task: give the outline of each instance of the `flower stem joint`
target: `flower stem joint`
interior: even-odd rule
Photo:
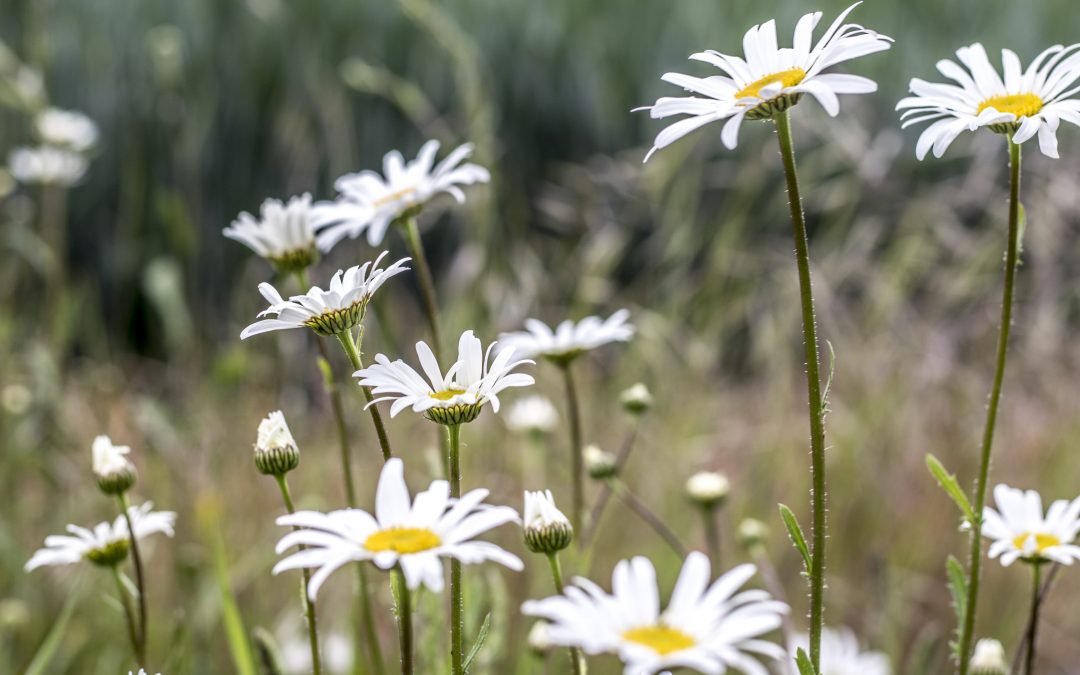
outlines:
[[[130,549],[130,541],[126,538],[113,540],[100,547],[89,550],[85,554],[86,559],[95,565],[103,567],[115,567],[125,560]]]
[[[483,408],[482,404],[462,404],[448,407],[434,407],[425,411],[425,416],[431,421],[440,424],[448,426],[458,425],[474,421],[479,415]]]

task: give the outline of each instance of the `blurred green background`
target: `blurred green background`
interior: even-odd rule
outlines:
[[[822,8],[828,22],[846,3],[568,0],[228,1],[0,0],[3,79],[0,154],[31,141],[30,115],[43,104],[83,110],[102,133],[85,178],[66,191],[9,185],[0,204],[0,486],[0,672],[23,672],[71,595],[78,600],[47,673],[116,673],[129,668],[119,612],[97,570],[21,572],[44,535],[111,516],[89,476],[89,441],[100,432],[134,447],[139,496],[180,514],[178,536],[152,550],[153,653],[165,674],[241,672],[223,630],[221,580],[228,578],[245,631],[262,625],[284,642],[301,633],[293,579],[270,578],[279,505],[273,484],[254,473],[249,453],[257,422],[269,409],[283,408],[305,453],[292,488],[302,506],[327,509],[341,506],[331,421],[307,334],[279,334],[240,343],[238,333],[264,305],[254,289],[270,268],[219,233],[241,211],[304,191],[329,199],[336,175],[378,165],[390,148],[412,157],[425,138],[474,143],[494,182],[471,193],[469,205],[422,222],[449,333],[474,327],[486,342],[533,315],[550,322],[630,306],[640,333],[630,346],[607,348],[583,368],[587,439],[615,449],[630,425],[618,412],[617,393],[640,379],[659,399],[644,428],[626,480],[690,543],[703,543],[681,485],[697,467],[726,471],[736,485],[724,517],[727,564],[743,559],[732,534],[742,517],[760,517],[772,526],[769,549],[800,623],[805,590],[774,505],[789,502],[806,521],[808,478],[798,305],[786,202],[770,127],[744,125],[736,153],[721,148],[718,129],[707,129],[640,164],[660,124],[629,110],[676,91],[658,78],[669,70],[708,75],[709,67],[685,57],[704,48],[738,52],[746,27],[775,16],[784,43],[800,13]],[[966,482],[972,479],[995,338],[1006,211],[1004,146],[993,134],[963,137],[942,160],[914,160],[915,131],[900,133],[894,107],[912,76],[934,78],[933,62],[978,39],[992,52],[1009,45],[1026,61],[1048,45],[1075,39],[1076,6],[1068,1],[868,1],[851,18],[896,38],[895,48],[849,67],[880,82],[877,95],[842,99],[841,119],[830,119],[811,101],[794,109],[796,142],[810,223],[821,329],[838,354],[829,421],[832,535],[829,622],[851,625],[869,645],[889,652],[900,674],[943,673],[951,618],[942,570],[946,554],[964,555],[955,511],[924,470],[923,455],[933,451]],[[1080,132],[1062,126],[1062,160],[1048,160],[1026,146],[1024,200],[1029,221],[993,479],[1067,499],[1080,492],[1077,450],[1078,313]],[[514,602],[548,592],[543,568],[532,559],[526,575],[476,571],[477,606],[493,606],[498,630],[483,655],[482,672],[542,672],[522,646],[528,623],[512,617]],[[542,487],[520,472],[527,446],[490,413],[467,430],[466,486],[495,485],[494,501],[518,504],[521,487]],[[367,353],[409,354],[423,324],[416,290],[406,276],[381,293],[365,345]],[[1044,672],[1071,673],[1080,661],[1079,579],[1064,573],[1044,611]],[[991,563],[978,631],[1015,647],[1024,620],[1027,574]],[[615,559],[650,553],[670,584],[679,562],[629,513],[613,506],[592,572],[604,581]],[[389,425],[419,487],[435,467],[432,430],[403,416]],[[378,466],[370,429],[353,401],[357,476],[369,500]],[[378,254],[360,240],[338,245],[315,279]],[[42,220],[60,204],[66,242],[59,250],[43,235]],[[330,600],[322,626],[349,634],[347,606]],[[565,444],[561,434],[550,440],[552,484],[559,487]],[[557,373],[540,366],[537,386],[561,405]],[[384,591],[381,630],[389,647],[395,630]],[[426,639],[439,633],[435,616],[419,628]],[[386,245],[404,256],[404,243],[393,233]],[[498,541],[521,551],[508,527]]]

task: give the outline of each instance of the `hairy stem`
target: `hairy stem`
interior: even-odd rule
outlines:
[[[451,667],[452,675],[463,675],[463,648],[464,616],[461,562],[455,558],[450,562],[451,641]],[[460,442],[460,425],[447,425],[448,445],[448,465],[451,496],[458,499],[461,495]]]
[[[393,455],[387,434],[377,405],[373,404],[373,396],[369,387],[361,386],[360,388],[367,402],[367,409],[372,419],[378,438],[384,461],[388,461]],[[362,369],[363,365],[359,347],[353,337],[351,330],[336,334],[356,371]]]
[[[397,601],[397,614],[399,630],[399,646],[401,671],[402,675],[413,675],[413,637],[412,612],[410,592],[403,573],[399,566],[392,570],[392,581]]]
[[[985,503],[991,460],[991,453],[1005,370],[1011,325],[1016,271],[1019,254],[1019,202],[1021,157],[1019,145],[1013,142],[1010,135],[1008,142],[1010,161],[1010,192],[1008,241],[1006,255],[1003,295],[994,378],[988,404],[982,441],[979,471],[975,489],[974,510],[977,520],[971,527],[968,584],[965,619],[961,632],[958,671],[961,675],[967,675],[969,671],[979,589],[982,552],[981,541],[981,519]]]
[[[1042,562],[1037,562],[1032,565],[1033,579],[1031,605],[1026,640],[1027,648],[1025,662],[1024,675],[1032,675],[1034,671],[1034,665],[1036,660],[1037,634],[1038,623],[1042,597],[1041,592],[1041,576]]]
[[[129,502],[126,493],[122,492],[117,496],[128,530],[134,568],[136,575],[136,585],[138,593],[138,653],[141,664],[146,664],[146,659],[148,635],[147,631],[148,619],[144,572],[138,541],[129,512]]]
[[[546,554],[551,571],[555,588],[557,592],[562,593],[564,589],[564,584],[560,561],[557,552]],[[582,652],[578,649],[572,647],[568,649],[573,675],[583,675],[586,671],[586,666]]]
[[[584,532],[584,464],[580,406],[575,383],[571,369],[571,364],[560,365],[564,379],[568,411],[570,442],[572,485],[572,500],[571,519],[573,528],[579,532]],[[583,539],[579,539],[579,548],[582,544]]]
[[[302,567],[301,591],[304,607],[312,660],[313,675],[322,675],[315,606],[308,593],[308,586],[310,582],[310,570]],[[295,513],[295,509],[286,477],[282,474],[275,477],[286,508],[289,514]],[[298,550],[303,550],[307,547],[300,545]],[[293,527],[295,532],[299,527]]]
[[[416,216],[405,218],[404,229],[408,245],[414,261],[433,342],[433,350],[437,360],[441,361],[441,333],[438,315],[438,305],[433,276],[424,250],[416,218]]]

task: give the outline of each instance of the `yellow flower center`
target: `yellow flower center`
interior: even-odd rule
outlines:
[[[794,86],[801,82],[806,77],[806,72],[801,68],[794,68],[768,75],[753,82],[737,92],[736,99],[747,98],[761,98],[760,93],[761,89],[771,84],[778,83],[784,88]]]
[[[365,539],[364,546],[368,551],[377,553],[391,550],[399,554],[411,554],[434,548],[441,544],[441,540],[438,535],[428,529],[422,528],[415,528],[400,527],[377,531]]]
[[[453,388],[429,394],[430,397],[441,401],[447,401],[458,395],[464,394],[466,390],[454,388]]]
[[[994,96],[982,102],[977,109],[977,114],[988,108],[992,108],[1000,112],[1015,114],[1018,118],[1033,116],[1039,112],[1044,104],[1041,98],[1033,94],[1014,94],[1008,95]]]
[[[400,199],[412,194],[416,191],[414,187],[409,187],[384,196],[373,201],[374,207],[382,206]]]
[[[662,625],[656,625],[631,629],[622,634],[623,639],[643,645],[653,650],[660,655],[665,655],[687,649],[694,646],[696,642],[693,638],[680,630]]]
[[[1056,536],[1051,534],[1036,533],[1026,532],[1014,538],[1013,545],[1018,549],[1023,550],[1027,541],[1030,537],[1034,538],[1037,553],[1041,553],[1048,548],[1062,545],[1061,539]]]

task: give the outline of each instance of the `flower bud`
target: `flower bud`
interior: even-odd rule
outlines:
[[[550,639],[548,622],[540,620],[534,623],[528,634],[527,641],[529,648],[536,656],[541,657],[545,656],[552,650],[554,646]]]
[[[300,456],[298,448],[281,411],[274,411],[261,421],[257,433],[257,439],[254,449],[254,457],[256,466],[260,472],[266,475],[282,476],[299,466]]]
[[[551,491],[547,490],[543,492],[524,492],[524,517],[523,528],[526,547],[534,553],[552,554],[567,548],[572,542],[574,533],[573,528],[567,517],[556,506]]]
[[[614,455],[604,451],[596,445],[588,445],[583,449],[584,460],[588,474],[592,478],[596,480],[603,480],[617,476],[617,461]]]
[[[639,415],[649,410],[653,404],[653,397],[644,383],[637,383],[622,392],[620,396],[620,401],[624,409],[628,412],[634,415]]]
[[[721,505],[726,499],[730,492],[730,483],[726,475],[717,472],[699,471],[691,476],[686,482],[685,489],[687,495],[691,501],[705,508],[713,508]]]
[[[130,542],[126,535],[124,537],[116,538],[110,540],[98,547],[87,551],[84,555],[85,559],[98,566],[105,567],[114,567],[122,562],[127,557],[130,546]]]
[[[125,493],[135,483],[137,475],[134,465],[125,456],[130,453],[130,446],[115,446],[108,436],[100,435],[92,443],[92,468],[97,480],[99,487],[106,495],[119,495]]]
[[[750,550],[763,545],[769,534],[768,526],[763,522],[754,518],[747,518],[742,521],[737,528],[736,536],[740,545],[746,549]]]
[[[1008,675],[1010,668],[1006,661],[1005,651],[1001,642],[995,639],[980,639],[976,644],[970,664],[972,675]]]

